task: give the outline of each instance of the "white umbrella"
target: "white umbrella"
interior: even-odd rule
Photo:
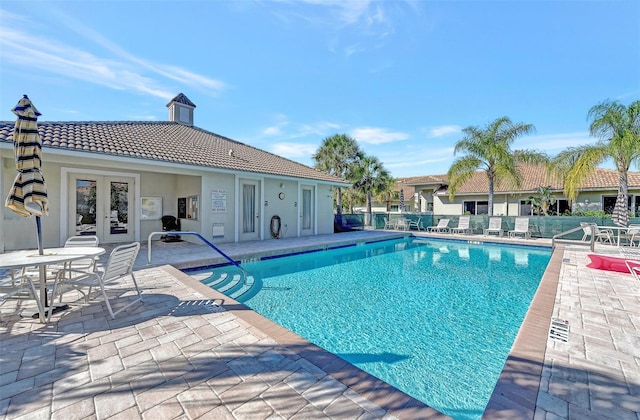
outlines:
[[[12,110],[18,117],[14,129],[13,136],[17,175],[4,205],[21,216],[29,218],[34,214],[36,218],[36,229],[39,254],[43,253],[41,225],[40,217],[48,214],[48,203],[46,186],[41,170],[42,157],[41,150],[42,145],[37,126],[37,118],[41,115],[25,94]]]

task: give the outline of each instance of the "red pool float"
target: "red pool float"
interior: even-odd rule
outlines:
[[[586,266],[592,268],[603,270],[619,272],[624,273],[631,273],[628,267],[625,263],[625,258],[615,257],[606,255],[592,254],[588,254],[588,256],[591,260],[591,263]],[[632,266],[640,266],[640,262],[628,262]]]

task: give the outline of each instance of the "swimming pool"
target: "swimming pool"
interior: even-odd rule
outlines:
[[[443,240],[409,238],[402,240],[385,241],[311,253],[246,263],[242,265],[255,279],[257,293],[251,292],[238,299],[257,312],[444,413],[458,419],[476,419],[481,417],[529,305],[551,256],[550,249],[490,244],[483,245]]]

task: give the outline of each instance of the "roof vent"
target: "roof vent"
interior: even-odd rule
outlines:
[[[169,121],[178,123],[190,126],[194,126],[194,110],[196,105],[192,102],[182,93],[181,93],[175,97],[166,105],[169,109]]]
[[[234,155],[233,149],[229,149],[228,154],[230,157],[233,157]]]

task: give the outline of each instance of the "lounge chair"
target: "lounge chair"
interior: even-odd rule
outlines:
[[[458,226],[450,229],[450,233],[454,234],[455,233],[465,233],[470,234],[472,233],[472,229],[470,227],[470,216],[461,216],[458,222]]]
[[[514,229],[509,231],[509,237],[514,239],[518,235],[522,235],[526,239],[531,239],[531,234],[529,230],[529,217],[517,217],[515,220],[515,225]]]
[[[450,219],[440,219],[437,225],[428,227],[427,230],[429,232],[436,232],[441,233],[450,231],[448,226]]]
[[[410,220],[408,221],[408,225],[409,231],[410,229],[415,227],[419,232],[422,228],[421,227],[421,217],[417,217],[419,218],[416,220]]]
[[[388,218],[386,216],[384,219],[384,229],[394,229],[395,227],[395,223]]]
[[[502,221],[501,217],[490,217],[489,220],[489,226],[483,230],[483,236],[487,236],[492,233],[496,233],[500,236],[503,236],[504,231],[502,228]]]
[[[613,239],[615,235],[612,229],[601,229],[594,223],[580,222],[580,226],[581,226],[583,230],[583,234],[582,241],[586,241],[593,234],[597,242],[613,244]]]

